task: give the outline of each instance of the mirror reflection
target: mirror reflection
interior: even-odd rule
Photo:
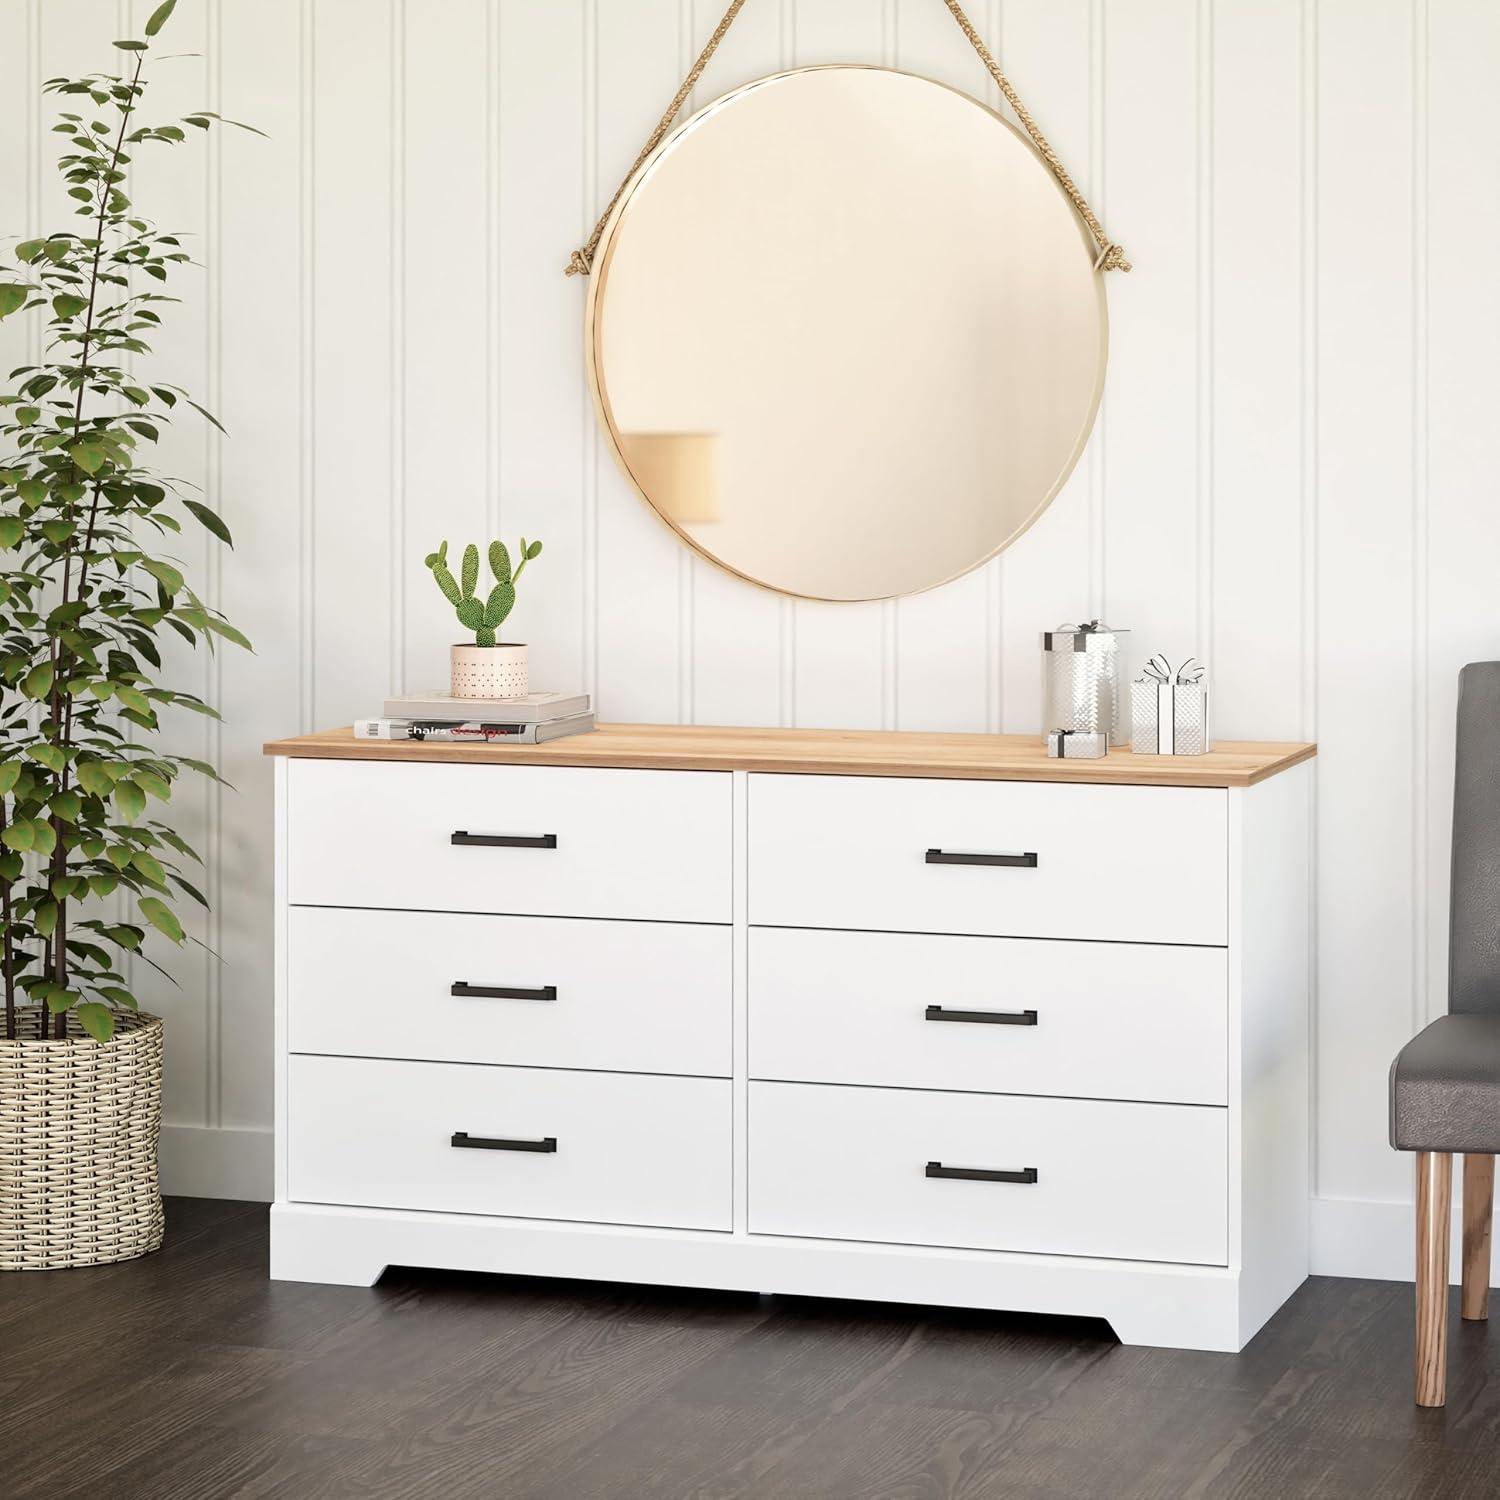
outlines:
[[[897,596],[941,584],[990,558],[1024,530],[1055,494],[1080,454],[1097,410],[1106,354],[1106,308],[1088,234],[1047,169],[1020,136],[988,108],[946,86],[884,69],[838,66],[785,73],[733,92],[681,126],[640,173],[608,226],[590,286],[590,367],[601,414],[625,469],[663,519],[706,555],[747,578],[793,595],[848,600]]]

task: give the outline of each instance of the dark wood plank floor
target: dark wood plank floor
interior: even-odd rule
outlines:
[[[1450,1404],[1444,1411],[1420,1412],[1410,1404],[1410,1288],[1388,1283],[1312,1280],[1241,1356],[1122,1348],[1101,1323],[863,1304],[420,1272],[393,1272],[373,1291],[268,1282],[263,1206],[172,1200],[166,1249],[141,1261],[87,1271],[0,1275],[0,1496],[190,1500],[236,1497],[397,1497],[401,1500],[732,1500],[736,1497],[902,1500],[1086,1497],[1358,1497],[1493,1500],[1500,1492],[1500,1330],[1453,1322]]]

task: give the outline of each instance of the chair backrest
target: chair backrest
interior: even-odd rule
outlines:
[[[1453,838],[1449,973],[1449,1009],[1453,1012],[1500,1012],[1500,661],[1471,663],[1461,669],[1458,710]]]

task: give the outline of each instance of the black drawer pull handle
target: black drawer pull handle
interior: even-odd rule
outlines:
[[[552,985],[535,988],[475,985],[459,980],[451,985],[450,994],[455,997],[515,999],[544,1002],[554,1002],[557,998],[557,987]]]
[[[936,1005],[930,1005],[925,1008],[924,1017],[927,1021],[942,1022],[977,1023],[1016,1026],[1036,1026],[1038,1022],[1038,1012],[1034,1010],[1013,1012],[971,1010],[952,1010]]]
[[[476,834],[461,829],[451,833],[450,841],[452,845],[459,846],[555,849],[559,846],[556,834],[531,835]]]
[[[1037,852],[1001,854],[949,851],[930,847],[926,852],[925,859],[926,864],[939,864],[1006,867],[1013,868],[1037,868],[1039,862]]]
[[[939,1162],[931,1161],[926,1164],[925,1177],[932,1178],[993,1182],[1019,1184],[1035,1184],[1038,1180],[1037,1168],[1030,1167],[1017,1171],[948,1167]]]
[[[548,1137],[540,1139],[515,1139],[472,1136],[467,1132],[455,1132],[450,1138],[450,1145],[455,1148],[515,1151],[538,1153],[556,1153],[558,1144],[556,1137]]]

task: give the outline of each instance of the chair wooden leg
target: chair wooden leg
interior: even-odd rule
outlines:
[[[1465,1154],[1463,1170],[1463,1242],[1461,1315],[1466,1320],[1487,1320],[1491,1261],[1491,1237],[1495,1156]]]
[[[1416,1159],[1416,1323],[1415,1364],[1416,1404],[1425,1407],[1443,1406],[1446,1398],[1447,1313],[1452,1157],[1449,1153],[1419,1152]]]

